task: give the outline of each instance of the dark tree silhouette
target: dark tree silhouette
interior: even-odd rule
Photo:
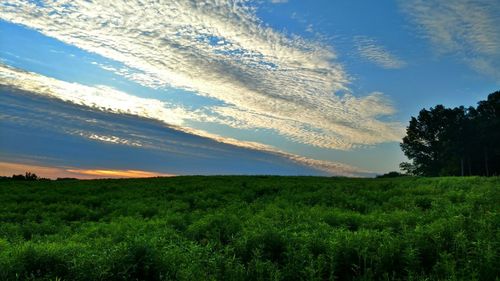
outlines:
[[[13,175],[12,178],[14,180],[22,180],[35,181],[39,179],[39,178],[35,173],[27,172],[26,171],[25,175],[20,174],[18,175]]]
[[[377,175],[376,178],[393,178],[406,176],[406,175],[396,171],[392,171],[387,173],[386,173],[382,175]]]
[[[14,180],[24,180],[26,179],[24,175],[20,174],[18,175],[13,175],[12,178]]]
[[[413,160],[413,164],[410,168],[412,173],[419,175],[436,176],[447,174],[456,174],[459,172],[463,147],[463,125],[465,117],[465,112],[463,108],[448,109],[441,105],[439,105],[429,110],[425,109],[421,110],[417,118],[412,117],[405,136],[401,145],[402,150],[408,158]],[[407,166],[401,167],[408,169]]]
[[[479,134],[479,141],[478,139],[479,146],[477,150],[477,154],[482,156],[484,172],[485,175],[495,174],[499,174],[500,156],[500,90],[494,93],[489,95],[487,100],[479,102],[477,110],[476,122],[475,124]]]
[[[496,92],[489,95],[487,100],[479,102],[477,108],[471,107],[467,109],[463,107],[447,108],[441,105],[428,109],[422,109],[417,117],[412,117],[407,128],[407,134],[403,139],[401,146],[402,150],[413,163],[401,163],[400,168],[410,174],[428,176],[491,175],[500,173],[500,92]]]
[[[27,172],[25,174],[25,179],[28,180],[33,180],[33,181],[38,179],[38,177],[35,173]]]

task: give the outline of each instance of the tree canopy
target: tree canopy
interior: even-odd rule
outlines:
[[[412,175],[431,176],[441,176],[480,175],[487,176],[500,174],[500,90],[489,95],[487,99],[479,102],[477,107],[466,108],[462,106],[448,109],[441,104],[429,109],[422,109],[417,117],[412,117],[407,128],[405,137],[400,145],[404,153],[412,162],[401,163],[401,169]]]

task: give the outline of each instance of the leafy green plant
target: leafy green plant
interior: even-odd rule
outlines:
[[[3,181],[0,187],[0,280],[496,280],[500,278],[500,205],[500,178],[418,178],[410,177],[370,179],[303,177],[256,177],[228,176],[202,177],[185,177],[119,180]]]

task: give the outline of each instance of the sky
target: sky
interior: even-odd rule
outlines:
[[[0,4],[0,176],[31,171],[46,177],[69,177],[88,178],[231,174],[315,175],[365,177],[399,169],[399,163],[407,160],[398,147],[410,117],[418,115],[419,110],[441,104],[446,106],[473,105],[500,87],[500,3],[496,0],[464,0],[448,1],[430,0],[384,1],[282,0],[196,0],[30,1],[3,0]]]

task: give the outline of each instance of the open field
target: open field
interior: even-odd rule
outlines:
[[[184,177],[120,180],[67,181],[0,181],[0,280],[500,280],[500,178],[427,178],[359,179],[303,177],[225,176],[221,177]]]

